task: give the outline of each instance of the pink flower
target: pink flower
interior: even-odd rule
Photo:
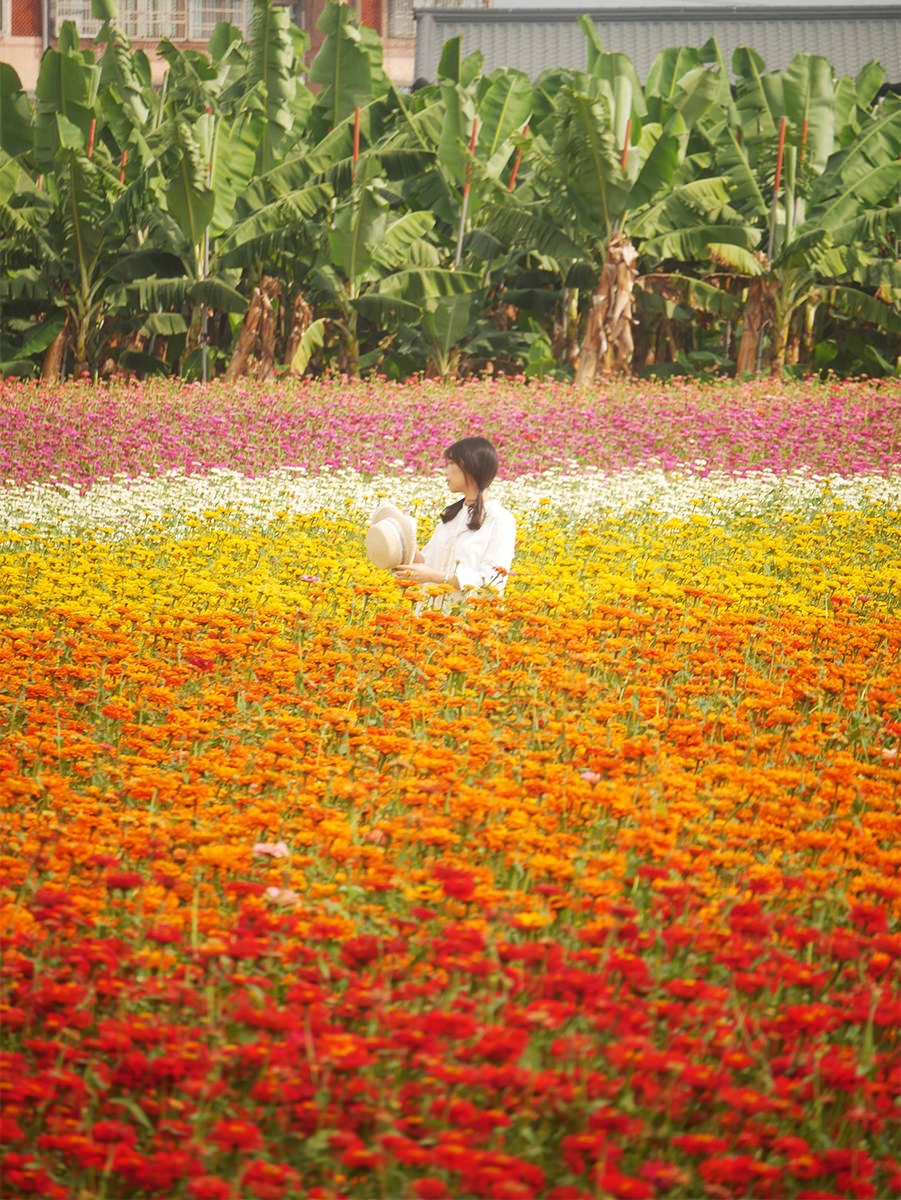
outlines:
[[[254,844],[253,849],[254,854],[276,858],[282,858],[287,857],[290,853],[289,849],[285,843],[280,841],[276,843],[260,842]]]

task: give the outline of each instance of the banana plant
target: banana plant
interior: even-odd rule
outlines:
[[[74,371],[95,370],[104,338],[108,301],[109,272],[125,236],[114,206],[123,186],[104,135],[98,98],[102,74],[91,53],[82,51],[74,25],[63,23],[57,48],[45,52],[37,82],[32,160],[41,188],[52,202],[41,241],[42,253],[34,265],[32,298],[48,297],[37,341],[46,340],[51,333],[71,344]]]
[[[251,122],[240,120],[229,127],[206,112],[192,123],[170,120],[161,132],[156,174],[150,179],[148,190],[155,202],[142,223],[140,240],[133,237],[117,265],[118,291],[115,298],[120,310],[146,313],[139,330],[142,339],[165,338],[179,348],[179,369],[193,377],[208,377],[211,367],[208,357],[210,314],[241,314],[247,303],[237,287],[241,271],[225,269],[216,258],[216,239],[230,228],[237,194],[253,174],[257,147]],[[134,358],[131,365],[142,365]]]
[[[487,230],[502,241],[514,232],[519,246],[530,251],[531,264],[548,267],[557,278],[560,298],[553,331],[558,361],[574,363],[578,359],[581,322],[586,306],[582,298],[596,286],[612,235],[635,241],[643,266],[656,266],[663,256],[653,239],[682,232],[687,247],[709,259],[719,241],[748,241],[736,228],[739,219],[730,209],[723,179],[705,173],[692,138],[694,126],[723,103],[724,89],[718,72],[693,57],[684,59],[672,53],[658,63],[655,76],[662,91],[648,96],[626,56],[604,52],[592,21],[582,21],[589,41],[589,72],[548,72],[537,81],[538,100],[520,182],[504,213],[496,215]],[[697,287],[692,293],[696,302],[703,292]],[[550,248],[561,245],[560,258]]]
[[[435,250],[430,251],[428,237],[435,224],[434,214],[423,210],[397,213],[396,193],[378,172],[378,159],[371,157],[362,162],[360,176],[353,184],[351,197],[335,208],[319,259],[314,265],[310,280],[312,288],[334,311],[332,322],[340,333],[344,350],[343,368],[352,376],[360,373],[359,317],[367,308],[359,302],[366,292],[377,294],[381,282],[417,257],[420,261],[437,258]]]
[[[801,352],[797,347],[789,354],[792,329],[797,326],[811,356],[816,326],[831,311],[863,320],[891,334],[897,323],[897,274],[890,242],[897,229],[901,142],[901,110],[896,97],[877,104],[882,69],[867,66],[855,82],[845,78],[836,85],[830,64],[819,55],[797,54],[785,72],[765,72],[760,56],[744,48],[732,56],[736,82],[735,104],[741,123],[737,130],[724,121],[704,128],[712,163],[729,181],[731,206],[757,234],[757,248],[752,255],[718,246],[718,260],[744,282],[747,296],[743,339],[737,362],[738,371],[755,371],[762,357],[764,332],[768,330],[770,368],[777,372]]]
[[[210,334],[211,326],[224,318],[236,322],[248,305],[240,290],[241,267],[224,263],[218,246],[238,220],[240,198],[260,172],[271,168],[294,140],[289,136],[308,111],[312,98],[296,77],[304,39],[292,32],[286,10],[255,0],[248,46],[242,44],[235,30],[220,24],[211,39],[209,57],[164,45],[169,66],[154,127],[147,137],[152,164],[147,173],[147,205],[118,271],[120,286],[117,299],[121,309],[147,313],[139,331],[143,340],[164,338],[175,349],[182,372],[206,378],[212,368],[209,355],[221,353]],[[259,263],[249,262],[249,289],[259,275]],[[133,351],[128,358],[132,366],[150,365]]]

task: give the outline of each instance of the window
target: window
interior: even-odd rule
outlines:
[[[248,31],[252,0],[121,0],[117,25],[128,39],[158,41],[166,37],[175,41],[192,40],[205,42],[209,38],[218,22],[224,20],[236,25],[244,32]],[[91,0],[53,0],[54,27],[57,34],[63,21],[74,21],[81,36],[94,37],[102,24],[91,18]],[[0,5],[5,4],[7,0],[0,0]]]
[[[390,38],[413,38],[415,34],[415,27],[413,15],[414,0],[388,0],[388,24],[387,33]]]

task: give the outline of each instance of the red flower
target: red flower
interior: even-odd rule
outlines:
[[[599,1170],[596,1179],[602,1194],[608,1194],[618,1200],[652,1200],[655,1194],[655,1187],[648,1181],[621,1173],[613,1167],[605,1166]]]
[[[380,957],[381,947],[379,939],[373,935],[366,934],[348,939],[342,944],[340,954],[342,961],[350,967],[364,966]]]
[[[136,1132],[132,1127],[122,1122],[110,1120],[96,1122],[93,1126],[91,1131],[93,1139],[100,1143],[124,1143],[128,1145],[134,1145],[137,1140]]]
[[[125,891],[134,889],[143,885],[144,879],[139,873],[132,871],[120,870],[108,872],[105,879],[106,887],[110,890],[120,890]]]
[[[302,1182],[301,1177],[297,1171],[285,1164],[257,1161],[251,1163],[244,1172],[241,1185],[257,1200],[280,1200],[289,1192],[299,1194]]]
[[[213,1127],[209,1136],[211,1141],[225,1151],[246,1151],[262,1149],[263,1144],[263,1137],[258,1127],[247,1121],[235,1119],[218,1121]]]
[[[204,1176],[191,1181],[188,1186],[188,1195],[194,1200],[230,1200],[233,1190],[232,1185],[224,1180],[213,1176]]]
[[[472,873],[464,869],[443,866],[439,865],[434,868],[434,875],[440,880],[445,896],[452,899],[467,901],[473,897],[476,887],[476,880]]]
[[[443,1181],[434,1177],[423,1177],[413,1183],[413,1193],[417,1200],[444,1200],[449,1194]]]

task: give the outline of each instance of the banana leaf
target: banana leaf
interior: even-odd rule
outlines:
[[[388,223],[373,249],[373,260],[381,267],[389,270],[409,262],[415,247],[435,226],[435,216],[429,212],[409,212]]]
[[[826,300],[830,309],[856,321],[861,321],[892,334],[901,334],[901,311],[864,292],[851,288],[837,285],[828,289]]]
[[[331,187],[324,183],[312,183],[307,187],[281,197],[237,222],[231,231],[220,239],[217,246],[217,258],[223,266],[234,267],[251,265],[256,257],[285,242],[295,230],[322,215],[334,193]]]
[[[310,83],[321,87],[313,108],[322,115],[326,129],[335,127],[343,120],[354,113],[355,107],[364,107],[376,96],[389,90],[380,62],[373,62],[373,46],[354,22],[352,6],[328,0],[316,27],[324,34],[321,46],[310,67]]]
[[[668,272],[659,276],[642,276],[642,284],[650,295],[678,296],[681,302],[690,309],[706,312],[722,317],[733,317],[742,310],[742,303],[740,298],[704,280],[687,275]]]
[[[265,120],[257,140],[258,161],[261,170],[265,171],[277,161],[280,148],[292,130],[293,122],[293,104],[297,89],[298,65],[295,61],[294,43],[290,33],[290,13],[286,7],[273,5],[267,0],[254,0],[249,32],[250,52],[245,85],[251,88],[257,84],[263,84]]]
[[[835,147],[835,94],[832,65],[822,56],[804,53],[794,56],[783,76],[783,84],[786,114],[799,133],[806,126],[807,133],[804,153],[805,163],[818,174],[822,173]]]
[[[35,165],[39,171],[50,172],[57,152],[62,148],[87,148],[100,76],[99,68],[86,60],[80,50],[71,48],[73,36],[77,47],[77,34],[67,28],[70,22],[63,24],[58,49],[49,48],[43,56],[35,90],[36,99],[34,131],[34,145]]]
[[[208,185],[206,163],[192,131],[183,122],[179,128],[182,150],[176,168],[165,189],[166,206],[188,243],[199,253],[205,232],[209,228],[215,207],[215,194]]]
[[[181,336],[187,332],[188,322],[182,313],[159,312],[161,313],[151,313],[144,321],[140,328],[140,333],[148,337],[156,335],[167,337]]]
[[[31,106],[17,73],[8,63],[0,63],[0,150],[13,157],[17,157],[31,151],[33,140],[32,129]]]
[[[290,370],[300,375],[304,373],[314,353],[324,345],[326,320],[319,318],[311,323],[302,336],[292,359],[288,365]]]
[[[686,262],[710,260],[712,247],[717,247],[721,262],[726,260],[726,255],[730,254],[743,272],[758,274],[759,268],[750,268],[756,233],[744,226],[699,225],[694,227],[673,229],[641,243],[640,250],[643,259],[655,262],[670,259]]]

